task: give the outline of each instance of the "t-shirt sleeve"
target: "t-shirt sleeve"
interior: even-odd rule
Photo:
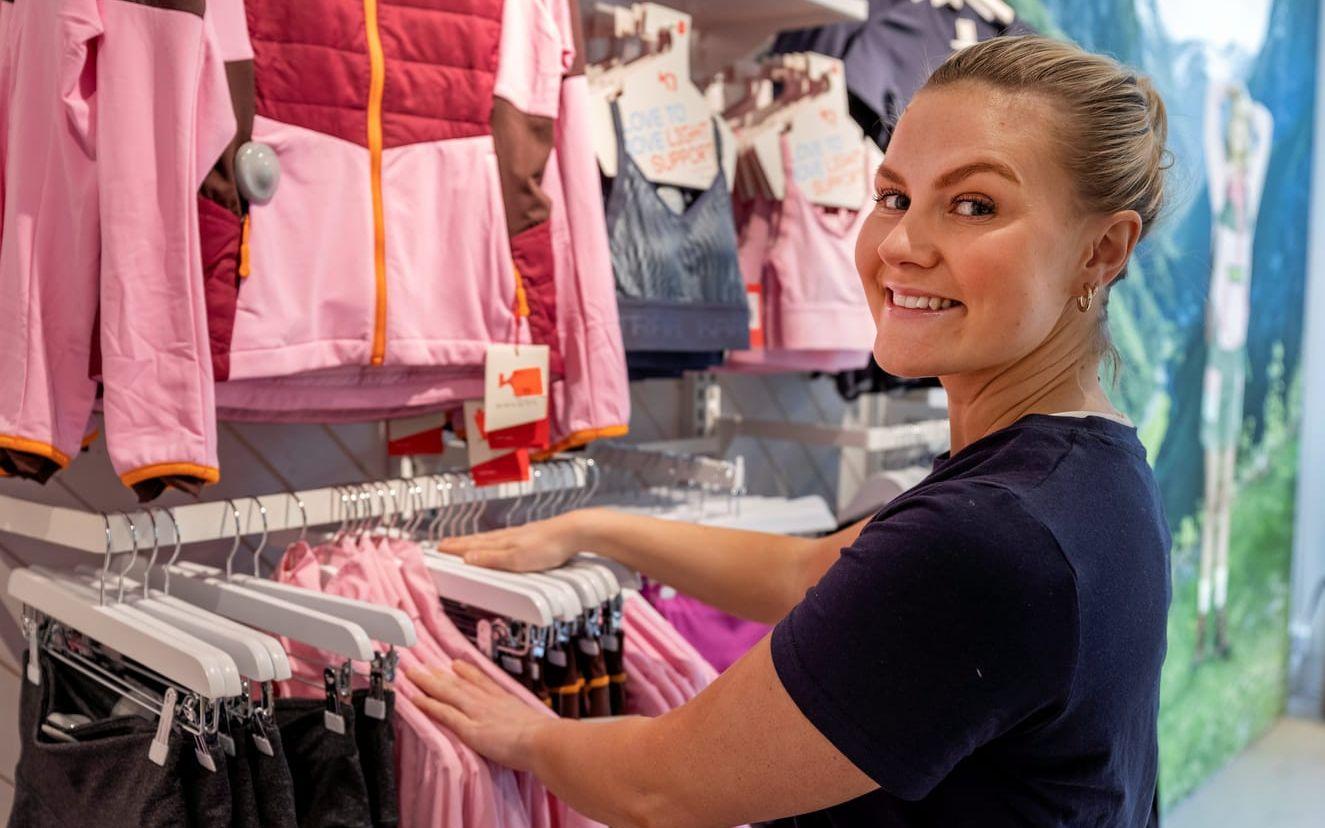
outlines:
[[[955,483],[908,496],[872,521],[772,634],[772,655],[781,683],[806,717],[844,755],[891,795],[910,800],[922,799],[970,752],[1018,726],[1030,727],[1059,708],[1069,692],[1077,651],[1076,591],[1073,575],[1053,536],[1006,489]]]

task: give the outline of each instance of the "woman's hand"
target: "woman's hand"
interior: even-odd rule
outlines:
[[[463,557],[466,562],[486,567],[517,572],[535,572],[559,567],[580,551],[586,551],[587,533],[582,529],[591,510],[580,510],[520,526],[441,540],[437,547],[439,551]]]
[[[408,678],[428,695],[414,699],[415,704],[444,727],[456,734],[465,744],[484,757],[515,770],[533,770],[534,735],[539,727],[555,720],[532,709],[467,661],[456,660],[451,670],[442,669],[432,670],[417,668],[407,671]]]

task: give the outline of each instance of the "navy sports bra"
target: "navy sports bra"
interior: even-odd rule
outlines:
[[[624,343],[627,351],[715,351],[748,347],[748,307],[739,266],[731,200],[721,168],[708,188],[700,192],[681,214],[669,207],[626,150],[619,107],[613,102],[612,113],[617,143],[618,173],[610,185],[605,209]],[[718,154],[721,158],[721,137],[714,126]]]

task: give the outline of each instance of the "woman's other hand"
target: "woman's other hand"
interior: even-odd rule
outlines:
[[[502,765],[518,770],[532,770],[534,734],[538,727],[554,720],[527,705],[468,662],[456,660],[450,669],[412,669],[407,672],[409,679],[427,694],[413,700],[425,713],[459,737],[465,744],[484,757]]]
[[[535,572],[555,568],[564,564],[574,555],[587,549],[588,536],[584,528],[593,510],[577,510],[548,519],[515,527],[440,540],[437,547],[439,551],[459,556],[471,564],[516,572]]]

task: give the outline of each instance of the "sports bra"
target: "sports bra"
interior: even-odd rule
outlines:
[[[645,177],[626,149],[619,107],[614,102],[611,109],[617,144],[618,174],[611,182],[606,205],[606,218],[624,342],[627,351],[717,351],[748,346],[748,310],[738,260],[732,205],[724,173],[720,169],[707,189],[701,191],[680,214],[662,199],[657,187]],[[721,157],[721,137],[714,125],[717,154]]]

